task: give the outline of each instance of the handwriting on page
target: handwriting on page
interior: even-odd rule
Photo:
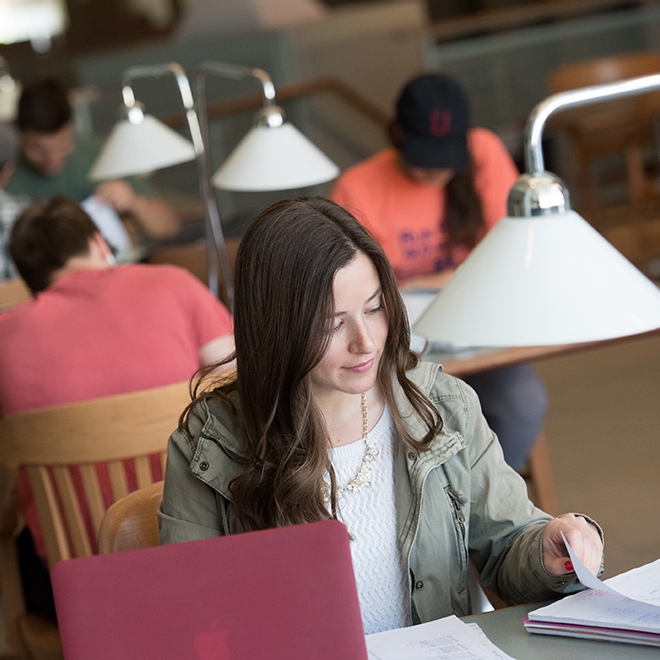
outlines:
[[[368,635],[366,639],[369,660],[514,660],[491,643],[485,635],[474,630],[454,616],[450,616],[435,621],[405,628]]]

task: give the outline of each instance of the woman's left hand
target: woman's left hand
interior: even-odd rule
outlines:
[[[602,562],[603,550],[603,544],[597,528],[581,516],[577,516],[571,513],[567,513],[553,519],[547,523],[543,535],[543,563],[547,571],[555,575],[567,574],[574,570],[561,535],[562,530],[571,547],[582,562],[594,575],[598,574]]]

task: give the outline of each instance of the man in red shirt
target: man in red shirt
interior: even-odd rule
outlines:
[[[134,264],[115,267],[111,251],[92,220],[75,202],[63,197],[56,197],[45,205],[31,206],[14,225],[10,241],[10,255],[34,297],[0,316],[0,408],[3,414],[12,414],[35,408],[63,404],[160,386],[189,379],[200,366],[210,364],[233,351],[232,320],[230,314],[205,286],[187,271],[173,266]]]
[[[8,248],[16,267],[33,294],[33,298],[0,315],[0,410],[4,415],[161,386],[190,379],[201,366],[213,364],[233,353],[233,321],[228,311],[203,284],[187,271],[174,266],[138,264],[115,266],[112,253],[93,221],[79,205],[66,197],[55,197],[49,202],[30,206],[15,223]],[[34,502],[26,479],[22,478],[18,502],[33,537],[38,556],[46,557]]]

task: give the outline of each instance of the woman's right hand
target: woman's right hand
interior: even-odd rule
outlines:
[[[543,533],[543,563],[547,571],[555,575],[561,575],[573,572],[573,567],[562,536],[562,532],[575,553],[585,566],[596,576],[599,572],[603,557],[603,544],[598,529],[583,517],[571,513],[567,513],[555,518],[547,523]]]

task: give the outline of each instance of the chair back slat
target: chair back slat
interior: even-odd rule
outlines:
[[[149,457],[139,457],[134,460],[137,485],[139,489],[144,488],[154,482],[152,475],[151,467]]]
[[[98,529],[99,526],[106,509],[95,466],[93,465],[81,465],[79,468],[86,500],[88,505],[92,523],[94,529]]]
[[[58,498],[61,502],[65,523],[73,548],[73,556],[78,557],[88,556],[92,554],[92,547],[85,530],[85,523],[70,471],[67,467],[55,466],[52,470],[57,491]],[[43,515],[49,515],[45,511]]]
[[[115,501],[124,497],[129,493],[129,490],[126,476],[122,461],[112,461],[107,464],[112,490],[113,500]]]
[[[39,516],[45,543],[49,566],[53,566],[58,561],[71,558],[65,525],[55,491],[55,487],[48,468],[44,466],[29,466],[27,470],[31,488]]]
[[[163,478],[168,437],[177,426],[179,415],[190,400],[188,383],[179,383],[160,388],[27,412],[6,417],[0,420],[0,466],[26,467],[39,516],[50,566],[63,559],[88,556],[97,551],[96,537],[106,508],[136,488],[143,488]]]

